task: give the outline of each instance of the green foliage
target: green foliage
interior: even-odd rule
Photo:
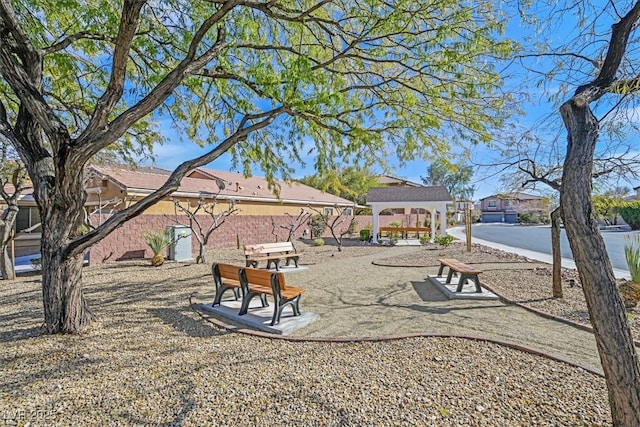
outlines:
[[[325,218],[320,214],[316,214],[311,217],[311,235],[317,237],[321,237],[324,233],[326,229],[327,225]]]
[[[172,238],[170,233],[166,230],[153,230],[145,233],[143,237],[146,243],[151,249],[154,255],[154,256],[161,255],[164,250],[172,244]]]
[[[439,235],[434,238],[434,242],[439,245],[445,248],[451,245],[451,244],[455,239],[452,235],[446,234],[444,235]]]
[[[360,230],[359,234],[360,236],[360,241],[369,241],[371,237],[371,230],[369,229],[363,228],[365,229]]]
[[[366,201],[366,194],[370,188],[379,186],[377,175],[368,167],[362,168],[355,166],[326,170],[321,174],[316,174],[304,177],[300,181],[304,184],[352,201],[358,204],[364,204]]]
[[[36,258],[31,258],[30,261],[31,264],[33,269],[35,270],[39,270],[41,269],[42,259],[41,257],[34,257]]]
[[[633,282],[640,283],[640,235],[636,234],[634,237],[627,236],[625,240],[625,244],[624,249],[626,261],[628,266],[631,277]]]
[[[398,228],[402,227],[402,222],[398,221],[391,221],[389,225],[390,227],[394,227]]]
[[[357,225],[358,225],[358,221],[357,221],[354,216],[350,222],[349,225],[347,232],[349,235],[353,235],[356,231]]]
[[[322,238],[317,238],[313,240],[313,245],[317,247],[322,246],[326,243],[325,242]]]
[[[617,215],[619,214],[619,208],[625,204],[624,196],[627,191],[624,189],[617,189],[617,191],[608,191],[602,194],[597,194],[592,196],[592,205],[597,218],[610,223],[615,223]]]
[[[293,164],[313,151],[316,170],[321,174],[334,169],[337,163],[383,164],[392,156],[403,160],[444,155],[452,145],[491,141],[494,129],[502,125],[512,100],[501,91],[500,61],[511,58],[516,45],[502,36],[504,29],[502,11],[491,2],[462,3],[451,0],[419,2],[401,1],[388,4],[350,2],[298,3],[276,2],[266,10],[262,3],[240,3],[221,14],[217,2],[195,2],[188,0],[172,0],[146,3],[142,9],[127,63],[124,96],[116,99],[112,120],[145,98],[173,70],[179,67],[195,38],[193,33],[216,12],[218,20],[202,35],[202,45],[194,47],[197,58],[218,41],[217,29],[225,29],[223,49],[199,68],[191,68],[180,86],[175,88],[169,101],[162,102],[153,114],[145,114],[108,148],[125,160],[151,156],[151,144],[163,141],[157,117],[169,118],[181,139],[203,145],[215,144],[236,131],[245,115],[268,113],[281,108],[282,117],[270,129],[253,134],[231,149],[235,162],[247,172],[252,164],[258,164],[269,178],[278,172],[286,177],[293,173]],[[58,2],[26,0],[12,3],[25,34],[44,55],[43,76],[46,100],[74,137],[81,133],[110,82],[113,44],[119,28],[123,1],[97,0],[89,9],[82,2],[68,1],[63,8]],[[357,169],[343,184],[356,199],[362,198]],[[3,88],[1,96],[12,116],[18,113],[17,96]],[[81,35],[65,49],[44,50],[74,34]]]
[[[519,218],[520,222],[525,223],[530,223],[532,220],[531,215],[527,213],[523,213],[519,215]]]
[[[618,212],[625,222],[634,230],[640,230],[640,201],[633,201],[631,202],[627,202],[622,205],[618,208]]]
[[[470,184],[474,171],[473,166],[466,164],[454,164],[444,161],[438,161],[430,164],[427,171],[427,176],[422,178],[424,185],[440,185],[445,186],[451,195],[456,200],[468,200],[472,198],[476,188]]]

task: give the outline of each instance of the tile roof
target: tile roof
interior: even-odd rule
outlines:
[[[529,193],[516,192],[511,193],[500,193],[485,197],[479,200],[483,200],[491,198],[509,199],[518,200],[539,200],[546,199],[546,197],[528,194]]]
[[[426,186],[424,187],[378,187],[370,188],[367,195],[367,203],[378,202],[407,202],[436,201],[451,202],[452,198],[445,186]]]
[[[220,196],[228,198],[238,197],[269,201],[287,200],[291,201],[329,204],[352,205],[351,201],[320,191],[316,189],[296,182],[290,183],[283,181],[275,181],[280,187],[279,198],[274,195],[273,191],[269,189],[266,179],[261,177],[251,177],[245,178],[242,174],[238,173],[204,169],[196,169],[200,174],[211,178],[204,178],[184,177],[177,191],[196,194],[205,193],[216,194],[219,190],[216,178],[223,180],[225,188],[220,192]],[[167,180],[167,174],[162,172],[158,173],[153,172],[148,169],[144,171],[102,166],[92,166],[92,169],[100,174],[108,177],[125,189],[134,190],[152,191],[160,187]]]

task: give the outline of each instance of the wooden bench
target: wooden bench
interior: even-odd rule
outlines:
[[[214,300],[211,306],[220,305],[223,294],[228,290],[232,290],[236,301],[239,299],[242,288],[240,280],[240,273],[243,267],[227,264],[214,263],[212,266],[212,273],[216,289]],[[265,296],[262,300],[263,307],[269,306]]]
[[[396,236],[400,238],[408,238],[410,233],[419,238],[421,232],[424,235],[429,235],[431,231],[430,227],[380,227],[378,237],[381,238],[384,232],[388,238]]]
[[[461,292],[465,283],[470,279],[473,279],[475,283],[476,291],[480,293],[482,292],[478,275],[483,271],[475,269],[471,266],[456,259],[444,258],[438,260],[440,264],[437,277],[442,277],[443,271],[445,267],[449,267],[447,278],[445,283],[450,284],[454,273],[460,274],[456,292]]]
[[[240,280],[243,292],[243,299],[239,315],[246,315],[251,301],[256,295],[262,297],[270,294],[274,300],[274,311],[271,323],[272,326],[280,322],[281,313],[288,304],[292,307],[294,316],[300,316],[299,302],[304,289],[300,288],[287,286],[284,274],[280,272],[273,272],[251,268],[243,268],[240,272]]]
[[[267,269],[271,268],[271,263],[275,264],[276,271],[279,271],[280,260],[285,258],[287,267],[293,259],[296,269],[298,266],[299,254],[295,253],[293,245],[291,242],[278,242],[276,243],[266,243],[244,246],[244,252],[246,260],[246,267],[252,267],[257,268],[259,261],[267,261]]]

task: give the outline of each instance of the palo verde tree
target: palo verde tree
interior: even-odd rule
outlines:
[[[436,162],[432,162],[427,169],[427,175],[421,178],[425,185],[441,185],[446,187],[455,200],[470,200],[475,192],[475,188],[471,183],[474,170],[472,164],[453,164],[444,160],[441,160]]]
[[[371,167],[363,166],[349,166],[345,167],[326,170],[321,174],[317,174],[304,177],[300,181],[302,183],[348,200],[352,200],[357,204],[365,204],[366,194],[370,188],[379,186],[378,175],[373,172]]]
[[[562,45],[553,45],[547,57],[552,60],[553,72],[562,82],[561,89],[572,89],[560,107],[559,112],[567,134],[566,154],[562,168],[560,195],[563,222],[580,277],[606,379],[613,424],[617,426],[640,425],[640,367],[623,302],[618,291],[612,268],[592,205],[594,159],[601,133],[614,129],[627,133],[629,138],[636,130],[633,116],[637,106],[640,77],[637,70],[640,59],[638,32],[640,20],[640,2],[608,2],[597,5],[587,1],[567,2],[566,7],[558,7],[554,1],[554,11],[562,11],[544,22],[559,18],[564,26],[568,20],[575,20],[578,29],[583,28],[579,36]]]
[[[501,89],[498,62],[512,53],[512,43],[501,39],[502,15],[489,0],[466,4],[451,0],[370,2],[342,1],[303,1],[171,0],[156,2],[141,0],[98,0],[90,4],[71,0],[62,7],[57,3],[28,0],[0,0],[0,132],[15,146],[28,171],[42,218],[42,282],[46,331],[53,333],[79,331],[93,319],[82,292],[82,254],[124,222],[171,194],[190,170],[210,163],[229,150],[247,173],[252,163],[261,166],[267,177],[289,177],[302,153],[313,155],[315,169],[321,171],[352,159],[414,158],[429,153],[442,154],[448,147],[433,141],[486,142],[511,108]],[[163,118],[190,140],[211,147],[204,154],[180,164],[157,191],[116,214],[85,234],[81,233],[85,197],[82,173],[84,166],[114,144],[126,149],[163,134],[155,124]]]

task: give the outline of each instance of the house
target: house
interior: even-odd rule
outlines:
[[[548,217],[550,213],[550,202],[548,198],[515,191],[514,193],[504,193],[492,195],[481,199],[481,222],[497,222],[514,223],[518,222],[520,215],[527,214],[532,218]]]
[[[148,231],[157,230],[187,222],[187,218],[176,209],[175,201],[194,209],[201,200],[208,201],[216,200],[215,212],[230,210],[234,211],[217,230],[209,247],[227,247],[245,244],[286,240],[292,223],[301,212],[353,215],[354,202],[318,190],[302,184],[275,181],[277,196],[265,178],[257,177],[245,177],[241,174],[200,168],[193,171],[183,179],[177,191],[149,208],[141,215],[128,221],[94,246],[89,252],[89,262],[93,264],[113,260],[147,257],[151,255],[143,236]],[[85,206],[90,225],[98,226],[115,213],[137,202],[160,187],[170,175],[171,171],[150,167],[102,166],[90,166],[86,172],[86,198]],[[37,225],[40,221],[39,212],[31,192],[25,192],[19,202],[19,211],[16,228],[20,230]],[[35,228],[16,239],[16,256],[38,253],[40,244],[40,228]],[[208,214],[201,211],[200,222],[206,228],[214,219]],[[302,236],[304,229],[309,227],[305,225],[296,230],[296,238]],[[192,239],[191,244],[193,251],[197,250],[197,241]]]
[[[29,255],[39,252],[40,244],[40,214],[37,205],[33,196],[33,187],[28,187],[23,190],[18,198],[18,202],[19,210],[15,221],[14,230],[18,232],[13,242],[13,248],[17,256]],[[4,187],[5,192],[10,195],[14,194],[15,190],[12,185],[8,184]],[[4,210],[4,200],[0,198],[0,213]]]
[[[381,175],[376,178],[378,182],[381,186],[394,187],[421,187],[424,185],[417,183],[413,182],[405,179],[396,177],[389,175]]]
[[[353,202],[296,182],[274,181],[275,189],[262,177],[246,177],[238,173],[198,168],[191,172],[182,180],[178,189],[170,196],[152,206],[141,215],[127,222],[96,245],[90,252],[90,263],[100,263],[109,260],[147,257],[151,255],[143,239],[144,232],[187,222],[186,217],[176,209],[175,203],[195,208],[201,200],[217,202],[213,213],[233,210],[234,214],[226,217],[225,221],[215,232],[207,247],[211,248],[287,240],[290,227],[301,212],[312,214],[319,212],[331,215],[354,215]],[[113,213],[135,203],[161,186],[171,172],[162,169],[91,166],[88,171],[87,192],[87,206],[91,208],[90,216],[93,224],[98,224]],[[202,210],[199,221],[205,229],[214,219]],[[309,234],[310,223],[296,229],[294,238],[302,237],[306,229]],[[197,250],[197,241],[193,238],[191,244],[193,252]]]
[[[625,200],[629,201],[636,200],[640,200],[640,186],[632,188],[635,192],[635,194],[633,194],[625,198]]]

